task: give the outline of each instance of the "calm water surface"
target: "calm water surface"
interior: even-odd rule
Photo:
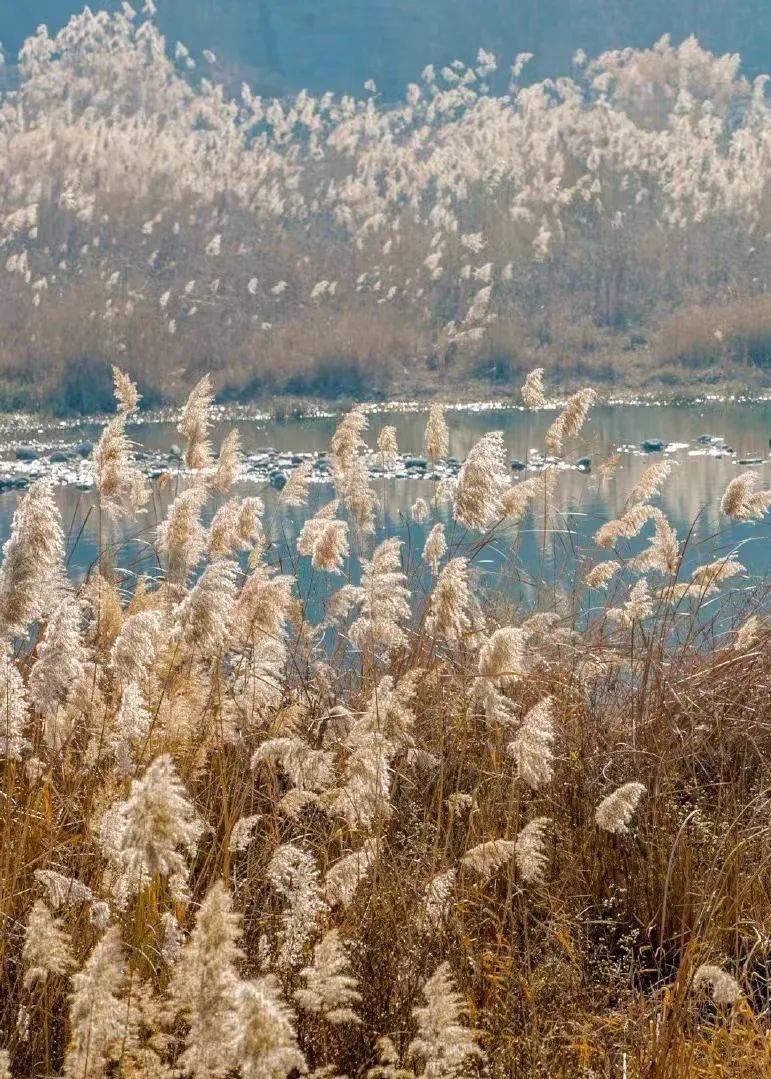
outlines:
[[[762,487],[771,487],[771,403],[738,404],[721,402],[692,406],[607,406],[593,409],[580,439],[569,445],[567,461],[590,455],[594,465],[621,449],[621,463],[615,478],[600,482],[595,474],[569,470],[560,475],[561,513],[551,520],[546,537],[538,513],[530,515],[518,529],[508,526],[477,559],[479,570],[508,590],[515,586],[526,600],[538,587],[569,591],[576,561],[593,552],[591,537],[601,523],[620,514],[627,492],[647,465],[663,455],[642,453],[639,444],[648,437],[674,445],[664,456],[677,463],[659,502],[682,537],[691,534],[692,560],[708,561],[741,547],[740,558],[750,575],[736,584],[743,589],[767,577],[771,563],[771,517],[749,525],[729,524],[718,512],[720,497],[730,479],[748,467],[758,471]],[[507,410],[476,412],[449,410],[450,454],[462,460],[478,438],[488,430],[502,430],[509,456],[526,462],[530,449],[542,450],[544,433],[554,417],[552,410],[536,413]],[[281,452],[325,451],[337,422],[336,416],[286,421],[242,420],[218,423],[213,432],[215,448],[228,429],[238,426],[246,453],[272,447]],[[417,560],[428,530],[439,519],[451,524],[446,507],[436,510],[423,526],[408,521],[408,509],[419,495],[430,500],[436,484],[429,479],[376,480],[375,488],[386,512],[377,540],[396,533],[404,539],[407,559]],[[69,557],[73,576],[80,576],[96,557],[98,526],[93,493],[61,485],[55,491],[69,534]],[[297,561],[292,541],[308,511],[285,510],[278,506],[276,493],[267,483],[239,483],[238,494],[259,494],[266,502],[266,521],[273,546],[271,557],[285,567],[299,570],[302,582],[310,582],[305,559]],[[112,532],[115,562],[128,573],[155,572],[152,538],[155,522],[166,509],[171,492],[156,492],[139,536],[134,525]],[[57,427],[41,423],[39,428],[17,433],[5,428],[0,456],[12,456],[14,444],[33,441],[44,454],[99,436],[99,426]],[[426,413],[385,411],[369,416],[368,442],[373,446],[382,425],[394,424],[402,452],[420,454]],[[138,446],[150,452],[165,451],[180,438],[171,422],[135,424],[130,433]],[[5,541],[20,491],[0,493],[0,540]],[[736,453],[720,456],[697,441],[701,435],[721,436]],[[331,488],[324,483],[312,487],[310,510],[330,500]],[[759,465],[739,465],[740,458],[761,458]],[[358,578],[356,559],[351,560],[350,577]],[[512,472],[515,479],[530,473]]]

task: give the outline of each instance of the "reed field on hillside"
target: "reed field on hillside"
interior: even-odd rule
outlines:
[[[403,100],[385,100],[370,80],[358,96],[308,93],[271,100],[228,81],[216,56],[163,40],[148,4],[115,12],[84,10],[56,34],[42,27],[6,65],[0,95],[0,392],[1,407],[93,411],[110,406],[110,365],[117,360],[139,383],[146,403],[181,402],[193,382],[209,371],[223,400],[281,394],[356,398],[466,388],[471,381],[516,385],[530,368],[543,365],[566,390],[585,381],[675,391],[718,383],[766,387],[771,359],[771,313],[768,296],[771,244],[771,123],[765,75],[749,82],[736,55],[714,56],[692,39],[575,58],[571,75],[527,84],[529,53],[501,59],[482,49],[439,69],[428,65],[405,89]]]
[[[553,463],[512,482],[498,432],[484,434],[458,472],[411,508],[412,521],[435,522],[421,551],[397,535],[374,544],[380,495],[367,470],[373,455],[386,464],[398,450],[393,428],[372,429],[360,409],[345,415],[332,438],[330,498],[279,548],[269,541],[261,498],[229,496],[241,455],[235,433],[214,450],[210,437],[211,380],[205,376],[190,394],[179,423],[185,461],[150,482],[138,472],[126,428],[139,403],[136,384],[115,370],[116,411],[94,452],[100,535],[99,558],[80,582],[67,577],[70,543],[46,482],[33,484],[18,507],[0,568],[2,727],[0,731],[0,1076],[79,1079],[108,1077],[452,1079],[463,1076],[762,1077],[771,1070],[771,674],[767,592],[742,586],[741,550],[692,568],[688,536],[677,535],[657,503],[671,465],[657,460],[635,482],[620,516],[597,530],[592,553],[558,590],[531,572],[527,586],[486,582],[480,567],[490,545],[512,549],[525,519],[541,531],[545,565],[561,519],[560,469]],[[771,493],[740,469],[721,497],[721,517],[767,527]],[[545,447],[557,462],[578,436],[595,396],[588,388],[574,394],[549,428]],[[129,519],[153,560],[138,577],[113,536]],[[433,405],[424,431],[427,458],[447,456],[447,431],[442,406]],[[280,493],[285,506],[308,504],[309,468],[300,463]],[[521,389],[526,406],[544,405],[543,371],[533,370]],[[616,459],[599,464],[597,482],[612,483]]]

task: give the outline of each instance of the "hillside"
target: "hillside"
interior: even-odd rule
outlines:
[[[175,9],[167,4],[158,23],[136,12],[87,11],[28,40],[0,95],[0,327],[0,404],[5,408],[47,407],[86,410],[110,404],[112,363],[119,361],[140,383],[146,403],[180,399],[191,381],[210,370],[221,397],[370,397],[441,392],[455,396],[509,390],[527,370],[542,366],[558,381],[686,393],[717,385],[766,386],[771,358],[771,185],[768,164],[771,118],[764,80],[735,54],[710,51],[693,36],[576,57],[568,78],[559,60],[541,82],[524,55],[496,40],[472,49],[477,23],[464,11],[442,23],[436,37],[396,29],[399,6],[379,9],[385,24],[376,68],[372,24],[317,14],[324,32],[314,35],[299,17],[299,6],[264,7],[259,39],[273,43],[272,75],[246,72],[221,43],[200,52],[194,34],[235,42],[246,8],[224,5],[217,27],[183,15],[191,52],[163,32]],[[546,7],[523,25],[558,47],[570,34],[569,18],[549,37]],[[464,26],[467,62],[429,63]],[[271,98],[264,90],[300,85],[312,67],[316,86]],[[258,49],[243,29],[241,53],[255,58]],[[361,80],[372,55],[375,83]]]
[[[372,77],[385,97],[394,98],[429,62],[440,66],[457,58],[470,62],[480,45],[508,64],[523,50],[534,54],[528,77],[542,78],[570,72],[572,54],[581,47],[591,56],[611,48],[647,46],[667,32],[677,41],[693,33],[710,52],[740,52],[749,77],[765,69],[771,32],[771,7],[766,0],[646,0],[637,4],[621,0],[488,0],[476,5],[457,0],[293,0],[156,0],[158,26],[170,40],[182,40],[195,54],[208,47],[216,52],[225,76],[246,77],[258,92],[283,93],[306,87],[312,91],[359,92],[364,81]],[[9,55],[15,55],[24,38],[45,22],[53,33],[83,6],[78,0],[20,0],[0,6],[0,37]],[[102,3],[96,6],[118,8],[118,3]]]

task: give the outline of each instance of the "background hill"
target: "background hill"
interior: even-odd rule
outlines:
[[[515,387],[525,371],[541,366],[566,387],[585,381],[683,390],[718,384],[767,385],[771,353],[771,105],[759,70],[770,32],[767,1],[624,5],[618,0],[485,0],[476,7],[451,0],[358,0],[161,1],[156,22],[131,10],[72,14],[72,0],[3,7],[0,26],[10,51],[31,33],[20,64],[9,63],[0,93],[0,403],[88,410],[110,404],[115,360],[139,380],[146,401],[175,400],[206,370],[222,397],[379,395],[435,392],[438,386],[476,393],[483,382]],[[521,54],[536,54],[520,80]]]
[[[371,77],[385,97],[396,97],[427,63],[444,64],[458,57],[468,62],[482,45],[507,63],[520,51],[532,52],[535,58],[526,71],[531,79],[569,72],[572,54],[581,47],[591,56],[610,48],[647,46],[666,32],[678,40],[693,33],[712,52],[740,52],[749,77],[766,68],[771,31],[771,4],[766,0],[537,0],[484,0],[476,5],[464,0],[216,0],[156,0],[158,25],[170,39],[180,39],[196,53],[207,47],[216,52],[225,76],[246,77],[260,93],[280,93],[301,89],[355,92]],[[77,0],[16,0],[0,6],[0,39],[11,57],[23,41],[42,22],[53,32],[84,5]],[[99,2],[98,7],[120,7],[118,3]]]

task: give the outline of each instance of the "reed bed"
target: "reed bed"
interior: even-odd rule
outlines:
[[[482,48],[441,68],[426,67],[396,100],[386,101],[371,81],[356,95],[300,93],[272,100],[233,80],[211,52],[196,55],[160,35],[150,3],[83,10],[56,33],[42,26],[7,63],[0,85],[0,397],[3,407],[103,411],[110,407],[110,367],[117,357],[151,402],[181,402],[194,381],[211,370],[217,391],[228,399],[275,394],[357,399],[456,387],[458,396],[492,379],[511,386],[531,367],[545,366],[566,390],[572,380],[691,389],[715,382],[767,387],[771,334],[767,283],[771,269],[770,115],[765,74],[748,80],[737,55],[714,56],[693,38],[576,57],[570,74],[528,84],[528,55],[497,57]]]
[[[49,487],[33,485],[16,512],[0,573],[0,616],[4,633],[0,877],[0,1075],[11,1076],[369,1077],[540,1076],[763,1076],[771,1069],[771,933],[769,636],[765,593],[731,590],[744,572],[736,554],[685,572],[688,539],[677,536],[656,502],[668,468],[653,464],[630,493],[623,515],[596,533],[596,557],[578,566],[572,596],[530,590],[528,601],[484,586],[476,567],[491,544],[515,546],[519,521],[535,512],[545,538],[560,509],[560,473],[553,467],[512,484],[496,431],[478,441],[459,474],[411,511],[423,523],[447,502],[452,522],[433,524],[424,551],[410,554],[398,535],[373,543],[379,504],[367,477],[367,457],[397,452],[392,428],[367,449],[367,417],[356,409],[343,418],[332,440],[334,496],[280,552],[268,541],[261,499],[229,495],[204,527],[205,506],[233,485],[240,453],[235,433],[214,453],[209,437],[210,381],[195,386],[181,417],[185,468],[148,484],[135,470],[126,426],[140,399],[132,379],[115,371],[116,410],[95,452],[101,535],[99,559],[77,587],[66,578],[67,541]],[[154,570],[139,578],[121,569],[111,528],[129,517],[155,556]],[[760,520],[771,502],[749,474],[731,482],[720,507],[727,517]],[[548,446],[558,455],[578,433],[594,397],[588,389],[573,396],[549,431]],[[425,434],[429,454],[447,453],[443,409],[433,406]],[[309,476],[300,466],[281,493],[286,506],[306,505]],[[543,372],[534,371],[522,389],[529,408],[543,403]],[[164,491],[168,510],[154,521]]]

